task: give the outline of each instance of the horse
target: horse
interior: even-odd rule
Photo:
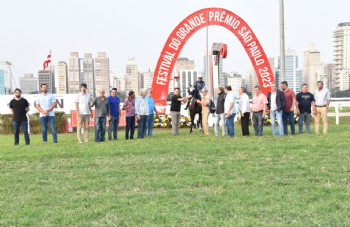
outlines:
[[[194,125],[194,119],[196,114],[199,114],[199,118],[197,122],[198,127],[202,132],[202,125],[201,127],[202,121],[202,109],[201,105],[196,102],[199,97],[199,93],[196,86],[195,85],[192,91],[192,95],[193,93],[194,95],[190,102],[192,102],[189,104],[191,104],[189,108],[190,111],[191,125],[190,133],[192,133]]]

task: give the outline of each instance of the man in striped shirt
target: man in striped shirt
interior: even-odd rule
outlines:
[[[145,89],[141,89],[140,91],[140,95],[136,97],[135,104],[135,111],[136,117],[138,124],[138,138],[140,139],[144,138],[144,136],[146,132],[147,127],[146,126],[147,122],[147,118],[149,115],[149,108],[147,100],[145,99],[146,95],[146,93]]]

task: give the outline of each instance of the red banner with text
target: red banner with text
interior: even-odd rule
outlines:
[[[260,43],[252,30],[246,22],[234,13],[225,9],[219,8],[206,8],[198,11],[192,14],[182,21],[173,31],[168,38],[159,58],[155,71],[152,85],[153,95],[156,105],[165,107],[168,94],[168,90],[173,68],[180,53],[187,40],[198,30],[204,27],[212,25],[218,25],[226,28],[232,32],[239,40],[244,48],[256,72],[262,92],[266,95],[270,90],[270,83],[274,81],[274,76],[266,55]]]

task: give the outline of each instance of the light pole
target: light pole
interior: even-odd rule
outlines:
[[[280,82],[285,81],[285,46],[284,29],[284,0],[280,0]]]

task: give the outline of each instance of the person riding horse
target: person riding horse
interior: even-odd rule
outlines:
[[[193,95],[191,96],[194,97],[197,95],[197,91],[199,94],[199,98],[197,99],[201,100],[201,94],[200,94],[202,89],[205,87],[205,83],[202,79],[202,77],[200,74],[198,77],[198,81],[195,82],[193,86],[194,90],[192,91],[190,91],[191,84],[189,87],[187,87],[189,95]],[[187,110],[191,101],[190,99],[187,103],[185,110]]]

